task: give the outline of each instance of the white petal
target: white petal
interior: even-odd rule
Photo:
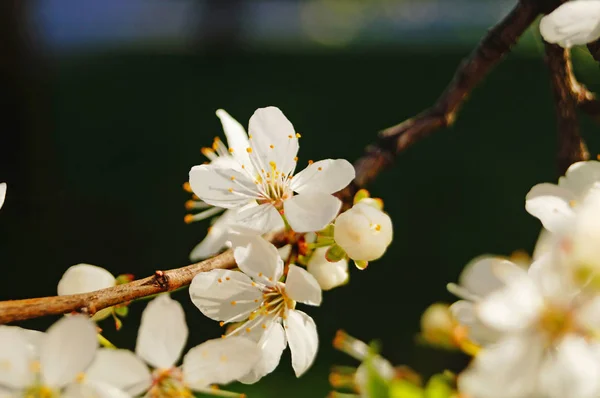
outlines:
[[[21,389],[29,385],[33,382],[33,375],[30,371],[31,362],[34,358],[33,352],[29,349],[29,345],[24,335],[19,328],[2,326],[0,329],[0,387],[6,387],[10,389]]]
[[[328,249],[327,247],[322,247],[316,249],[313,253],[307,265],[307,271],[315,277],[322,290],[330,290],[344,284],[348,281],[349,275],[347,258],[336,262],[330,262],[324,257]]]
[[[284,201],[284,211],[291,228],[296,232],[312,232],[321,230],[331,222],[337,215],[341,207],[341,201],[337,198],[329,194],[316,192],[312,192],[296,195],[289,199]]]
[[[577,162],[571,165],[564,176],[559,179],[559,186],[570,191],[579,199],[583,199],[590,190],[597,189],[600,182],[600,162],[593,160],[589,161]]]
[[[217,165],[201,165],[192,167],[189,173],[189,182],[194,193],[203,201],[211,205],[226,208],[233,208],[243,206],[251,199],[258,197],[255,185],[247,176],[233,169],[220,167]]]
[[[298,377],[305,373],[312,364],[314,362],[318,348],[318,336],[315,323],[313,319],[302,311],[294,310],[289,310],[287,314],[284,324],[287,339],[292,355],[292,365],[296,375]]]
[[[78,373],[83,372],[92,361],[96,353],[98,344],[96,326],[90,319],[82,315],[74,315],[57,320],[48,330],[42,346],[40,348],[40,363],[43,382],[47,385],[55,388],[62,387],[74,380]]]
[[[103,268],[88,264],[80,264],[69,267],[59,282],[57,289],[58,295],[67,295],[91,292],[114,286],[116,283],[116,279],[110,272]]]
[[[136,396],[146,391],[151,386],[152,378],[149,369],[145,363],[131,351],[122,349],[109,349],[101,348],[97,353],[94,360],[86,372],[86,380],[91,380],[106,383]]]
[[[532,258],[534,261],[543,255],[551,251],[555,245],[557,240],[555,234],[553,234],[549,231],[544,228],[542,228],[537,240],[533,251]]]
[[[189,291],[192,302],[197,306],[204,315],[214,320],[230,322],[235,322],[243,320],[247,318],[251,312],[258,308],[262,300],[262,291],[257,287],[253,286],[253,282],[248,276],[241,272],[217,269],[206,272],[202,272],[195,276],[190,286]]]
[[[288,259],[291,254],[292,249],[292,245],[291,244],[287,244],[287,245],[281,247],[277,249],[280,257],[284,262],[288,260]]]
[[[39,350],[43,343],[45,339],[46,334],[44,332],[13,326],[0,325],[0,330],[5,329],[14,330],[15,332],[20,334],[27,344],[28,348],[33,357],[38,357]]]
[[[307,270],[292,264],[290,264],[285,284],[285,291],[291,299],[308,305],[319,306],[322,301],[322,291],[318,282]]]
[[[571,1],[564,3],[540,21],[540,31],[544,39],[548,42],[553,43],[557,43],[564,47],[586,44],[592,42],[600,37],[600,1],[587,0],[589,1]]]
[[[109,384],[96,381],[87,381],[87,380],[82,383],[75,383],[68,386],[60,395],[63,398],[129,398],[133,396]]]
[[[247,275],[260,282],[270,285],[279,281],[283,273],[283,262],[275,246],[260,236],[248,238],[249,243],[245,246],[236,247],[234,250],[234,257],[239,268]]]
[[[533,397],[537,387],[537,380],[544,351],[544,341],[539,335],[517,334],[506,338],[480,352],[475,358],[470,368],[459,376],[458,381],[459,391],[470,396],[480,398],[516,398]]]
[[[346,187],[355,177],[355,170],[351,163],[344,159],[327,159],[313,163],[300,172],[293,176],[291,187],[297,193],[320,192],[332,194]]]
[[[505,287],[494,292],[478,303],[477,312],[479,317],[485,325],[500,331],[518,331],[526,328],[536,321],[544,304],[543,298],[533,280],[528,277],[522,277],[512,281]]]
[[[245,384],[253,384],[260,380],[261,378],[274,371],[279,364],[283,351],[287,345],[284,329],[279,322],[272,322],[266,333],[264,333],[257,345],[261,351],[259,360],[248,373],[239,379],[239,381]]]
[[[235,158],[242,164],[249,164],[248,158],[248,154],[246,150],[249,146],[248,137],[246,132],[243,126],[223,109],[219,109],[215,113],[220,120],[225,134],[227,138],[227,144],[229,148],[233,150],[232,155]]]
[[[171,368],[178,360],[186,343],[188,335],[188,328],[186,323],[184,310],[180,303],[170,298],[169,294],[163,294],[149,302],[142,314],[141,322],[137,337],[136,350],[137,355],[143,359],[149,364],[155,368]]]
[[[497,341],[501,334],[494,330],[487,327],[478,319],[475,306],[472,302],[460,300],[450,306],[450,310],[455,319],[462,325],[467,326],[469,339],[476,343],[484,346]]]
[[[296,163],[294,159],[298,151],[298,140],[293,126],[281,111],[276,106],[257,109],[250,119],[249,126],[250,144],[253,150],[252,156],[257,156],[265,167],[274,161],[278,170],[285,175],[289,174],[294,168]]]
[[[265,233],[284,228],[284,223],[281,216],[275,207],[271,204],[267,203],[240,211],[235,218],[233,228],[246,234],[260,235]]]
[[[194,248],[190,254],[190,261],[198,261],[212,256],[220,252],[226,246],[229,239],[229,225],[237,217],[238,209],[228,209],[212,224],[205,238]]]
[[[3,205],[5,200],[7,188],[7,184],[5,183],[0,183],[0,207],[1,209]]]
[[[575,397],[580,398],[597,398],[600,393],[600,359],[591,345],[582,338],[571,335],[567,335],[563,340],[547,358],[540,371],[540,387],[544,397],[553,398]]]
[[[460,285],[474,295],[481,298],[486,296],[504,286],[507,278],[510,278],[513,273],[521,275],[526,273],[524,270],[513,263],[501,257],[490,255],[484,255],[475,258],[466,265],[460,276],[459,281]]]
[[[193,348],[185,355],[182,366],[185,382],[193,389],[202,389],[211,384],[227,384],[240,378],[249,372],[259,359],[260,355],[260,350],[256,343],[246,338],[233,336],[225,339],[221,338],[207,341]]]
[[[545,228],[552,232],[558,231],[564,227],[565,223],[573,217],[573,211],[570,205],[571,201],[576,199],[573,193],[556,185],[546,183],[535,185],[528,193],[525,206],[527,211],[541,221]]]

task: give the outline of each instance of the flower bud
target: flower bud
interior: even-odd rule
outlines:
[[[315,249],[308,263],[307,268],[308,272],[313,275],[319,284],[322,290],[330,290],[346,283],[348,279],[348,263],[346,259],[335,262],[329,262],[325,256],[328,249],[327,247],[323,247]]]
[[[429,306],[422,315],[421,320],[421,334],[428,343],[441,346],[454,346],[453,339],[453,333],[457,324],[450,310],[448,305],[440,303],[436,303]]]
[[[386,213],[368,204],[361,201],[345,212],[339,215],[335,221],[334,239],[337,245],[341,246],[351,259],[359,261],[371,261],[380,258],[384,253],[392,240],[393,232],[391,219]]]
[[[57,291],[58,295],[68,295],[86,293],[114,286],[116,285],[116,279],[110,272],[103,268],[88,264],[79,264],[70,267],[63,275],[58,284]],[[109,307],[98,312],[91,318],[97,322],[110,316],[113,307]]]

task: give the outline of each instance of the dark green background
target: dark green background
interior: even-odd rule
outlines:
[[[271,105],[280,107],[301,134],[300,162],[329,158],[356,159],[379,130],[401,121],[430,105],[444,88],[468,48],[429,48],[411,49],[400,48],[365,52],[320,52],[309,54],[279,54],[264,52],[157,54],[128,51],[31,62],[29,72],[17,75],[8,126],[2,135],[0,179],[9,183],[6,205],[0,212],[2,277],[1,300],[55,294],[57,281],[68,266],[82,262],[103,266],[114,273],[133,273],[142,278],[155,270],[187,265],[189,251],[204,235],[208,223],[184,225],[184,203],[189,197],[181,188],[190,167],[205,161],[199,150],[223,132],[213,111],[222,107],[245,125],[255,108]],[[408,364],[427,374],[449,367],[457,370],[466,359],[414,345],[420,313],[433,301],[453,299],[445,290],[445,284],[456,279],[464,263],[482,253],[508,254],[516,249],[532,250],[540,224],[524,211],[524,196],[533,184],[556,179],[554,110],[547,73],[536,45],[511,55],[472,95],[454,127],[425,139],[400,156],[392,169],[382,173],[370,188],[373,195],[382,197],[394,223],[394,241],[385,257],[362,272],[351,268],[351,284],[325,294],[321,308],[302,308],[316,319],[322,343],[315,366],[304,376],[296,381],[286,352],[277,371],[254,386],[237,388],[253,397],[324,397],[329,389],[326,377],[332,364],[355,364],[351,359],[334,351],[330,343],[339,327],[364,340],[381,339],[385,356],[397,364]],[[192,306],[185,291],[174,295],[186,306],[191,346],[220,335],[220,328]],[[135,303],[122,331],[116,334],[109,320],[104,323],[107,337],[120,346],[133,347],[142,303]],[[596,154],[595,127],[582,118],[591,153]],[[46,328],[54,319],[46,318],[23,323],[25,327]],[[591,62],[584,73],[588,81],[598,70]]]

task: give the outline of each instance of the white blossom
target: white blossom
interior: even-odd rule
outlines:
[[[12,396],[32,396],[80,398],[96,397],[126,398],[130,396],[109,383],[87,382],[84,372],[90,364],[97,351],[96,325],[82,314],[62,318],[49,328],[46,334],[40,335],[14,327],[0,327],[0,392]]]
[[[572,0],[561,5],[548,15],[543,17],[540,22],[540,32],[545,41],[552,43],[556,43],[566,48],[576,45],[583,45],[594,41],[600,38],[600,1],[596,0]]]
[[[348,262],[345,258],[335,262],[328,261],[325,256],[328,248],[326,247],[322,247],[316,249],[312,254],[307,265],[307,270],[318,282],[322,290],[326,291],[345,284],[349,280]]]
[[[558,238],[562,244],[561,249],[574,272],[581,275],[592,274],[600,272],[600,252],[597,247],[600,241],[600,191],[592,191],[586,198],[580,206],[579,206],[573,221],[569,226],[565,234]]]
[[[193,348],[184,356],[181,367],[175,366],[180,359],[188,336],[188,331],[182,306],[176,301],[171,299],[168,294],[163,294],[149,303],[143,313],[138,335],[135,354],[129,350],[119,349],[101,349],[87,372],[87,377],[91,380],[110,383],[135,396],[148,392],[149,396],[192,396],[189,391],[210,392],[209,384],[225,384],[244,376],[259,359],[259,351],[254,342],[243,338],[237,338],[226,341],[221,339],[207,341]],[[155,369],[151,373],[147,365]]]
[[[392,240],[393,236],[393,229],[390,217],[385,213],[374,206],[361,201],[348,210],[338,216],[335,221],[334,238],[336,244],[340,246],[351,259],[358,261],[371,261],[380,258],[385,252]]]
[[[230,225],[234,223],[241,208],[229,209],[212,205],[200,199],[187,201],[185,207],[189,210],[196,210],[200,213],[187,215],[185,219],[187,223],[198,221],[213,217],[211,226],[205,238],[194,248],[190,254],[191,261],[197,261],[215,255],[224,248],[229,246],[229,239]],[[203,148],[202,152],[210,161],[211,165],[227,168],[236,168],[241,171],[239,165],[249,161],[246,149],[249,145],[246,132],[242,125],[233,118],[224,109],[220,109],[215,112],[221,122],[227,141],[227,146],[217,137],[213,143],[212,148]]]
[[[355,171],[350,163],[342,159],[328,159],[310,164],[306,169],[294,175],[298,159],[296,155],[298,151],[298,135],[290,122],[277,107],[269,107],[256,110],[249,123],[249,146],[242,150],[248,155],[247,160],[233,157],[238,165],[232,167],[216,164],[194,166],[190,171],[190,184],[193,191],[200,199],[209,204],[229,209],[238,209],[248,204],[249,201],[254,201],[259,205],[240,212],[235,222],[244,226],[247,233],[261,234],[285,226],[280,214],[285,214],[286,219],[293,230],[297,232],[317,231],[325,227],[337,214],[341,206],[341,201],[332,195],[346,186],[355,177]],[[234,148],[232,154],[236,154],[239,150]]]
[[[68,268],[63,275],[57,286],[57,291],[58,295],[68,295],[86,293],[111,287],[116,286],[116,278],[108,271],[104,268],[88,264],[78,264]],[[99,310],[91,319],[98,321],[102,320],[111,315],[112,307]]]
[[[547,230],[553,233],[561,231],[575,217],[575,210],[588,194],[600,187],[600,162],[596,161],[576,162],[571,165],[564,176],[559,178],[558,184],[544,183],[536,185],[530,190],[526,197],[526,210],[531,214],[539,219]],[[588,2],[584,0],[578,0],[572,3]]]
[[[475,398],[557,398],[567,396],[571,398],[593,398],[600,394],[600,353],[598,344],[592,338],[600,326],[600,301],[587,296],[577,288],[572,279],[565,273],[559,258],[551,252],[534,261],[528,272],[513,272],[504,281],[504,285],[479,301],[476,306],[476,314],[482,324],[498,333],[498,339],[487,346],[476,356],[469,369],[459,377],[459,391]]]
[[[476,343],[485,345],[498,339],[498,333],[480,322],[476,314],[476,304],[495,291],[505,286],[506,281],[515,275],[523,273],[525,269],[503,257],[491,255],[482,255],[471,260],[465,267],[460,275],[458,284],[450,283],[447,287],[449,291],[462,299],[451,305],[450,310],[457,321],[467,329],[469,339]]]
[[[261,359],[247,375],[239,380],[245,383],[253,383],[275,369],[286,346],[290,346],[293,367],[297,376],[301,376],[312,364],[316,356],[318,345],[318,337],[315,324],[312,318],[303,312],[295,310],[296,302],[319,306],[322,300],[322,291],[314,277],[304,269],[291,264],[284,282],[281,281],[284,271],[283,262],[275,246],[256,236],[245,246],[235,247],[234,257],[238,266],[242,272],[218,269],[198,274],[193,280],[189,290],[192,301],[207,317],[220,321],[222,325],[229,323],[242,323],[225,336],[246,336],[257,342],[262,351]]]

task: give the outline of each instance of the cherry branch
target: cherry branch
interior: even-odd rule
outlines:
[[[366,153],[355,162],[356,178],[349,186],[336,195],[343,200],[346,207],[350,206],[355,193],[375,179],[378,174],[392,164],[396,156],[421,139],[437,130],[453,125],[460,108],[470,93],[503,58],[512,48],[519,38],[541,13],[547,13],[553,10],[562,0],[521,0],[505,18],[488,32],[475,49],[459,66],[451,82],[432,107],[404,122],[381,131],[376,142],[366,148]],[[0,324],[46,316],[77,312],[92,314],[106,308],[163,292],[172,291],[190,284],[196,274],[214,269],[224,269],[236,267],[231,250],[209,259],[180,268],[164,271],[158,271],[152,276],[125,284],[89,293],[65,296],[48,297],[0,302]],[[576,127],[568,130],[567,124],[577,124],[573,118],[574,104],[600,121],[600,104],[586,88],[578,83],[573,74],[568,54],[560,57],[558,51],[552,49],[548,56],[559,114],[563,101],[569,108],[566,116],[559,116],[560,131],[566,145],[565,154],[560,154],[561,162],[584,155],[584,148]],[[278,233],[265,236],[278,247],[295,240],[296,236]],[[590,46],[590,52],[600,62],[600,44]]]
[[[554,93],[558,133],[558,150],[557,159],[560,176],[564,174],[570,165],[578,161],[590,159],[585,143],[580,134],[576,110],[578,102],[579,95],[585,96],[586,89],[577,82],[573,74],[570,51],[554,44],[545,43],[546,62],[550,70],[550,76]]]

